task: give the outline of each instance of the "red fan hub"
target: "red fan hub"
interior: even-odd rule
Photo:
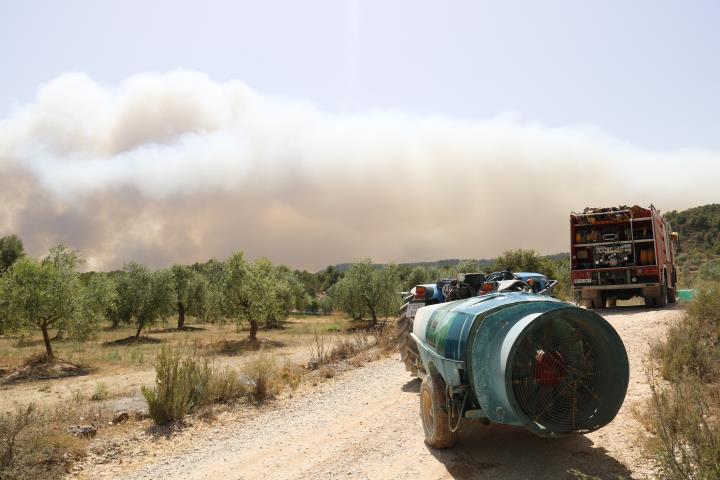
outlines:
[[[559,384],[565,372],[565,367],[562,357],[559,352],[552,352],[538,351],[535,357],[535,362],[533,368],[533,376],[537,384],[544,386],[554,387]]]

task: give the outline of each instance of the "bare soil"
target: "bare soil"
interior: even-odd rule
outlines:
[[[38,358],[31,359],[25,364],[12,369],[7,369],[3,372],[0,372],[0,385],[10,385],[22,382],[28,382],[52,379],[58,379],[68,377],[85,375],[89,374],[87,369],[60,359],[49,359],[43,356],[36,357]]]
[[[468,421],[461,426],[459,444],[453,449],[440,451],[431,449],[424,444],[419,412],[419,380],[410,377],[397,358],[379,360],[281,398],[263,408],[247,407],[225,411],[209,422],[199,420],[182,430],[159,432],[149,428],[149,424],[138,425],[113,438],[100,440],[72,478],[183,479],[245,479],[264,478],[283,479],[332,478],[442,479],[453,478],[524,479],[558,479],[575,478],[572,470],[606,479],[653,478],[653,469],[642,457],[636,440],[641,428],[631,411],[651,395],[643,367],[650,344],[660,339],[669,325],[683,314],[679,308],[648,310],[635,307],[622,307],[600,312],[617,330],[623,339],[630,358],[630,384],[625,402],[614,422],[602,429],[587,435],[553,439],[539,438],[522,429],[496,425],[486,426]]]

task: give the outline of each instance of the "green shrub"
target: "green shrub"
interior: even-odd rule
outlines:
[[[655,381],[651,381],[652,397],[645,421],[654,435],[646,439],[646,447],[649,454],[656,462],[660,470],[660,478],[672,480],[705,479],[720,479],[720,396],[720,390],[717,386],[709,387],[698,379],[688,376],[661,390]]]
[[[143,387],[142,391],[148,404],[149,414],[156,424],[164,424],[174,421],[179,421],[194,408],[205,402],[212,374],[212,370],[207,360],[201,360],[196,357],[183,357],[163,347],[157,356],[156,367],[156,381],[153,389]]]
[[[708,284],[697,289],[696,294],[692,302],[688,305],[687,314],[680,323],[671,328],[666,339],[653,347],[653,356],[660,365],[662,376],[667,380],[678,381],[688,375],[697,377],[704,382],[720,381],[720,284]]]
[[[214,370],[211,376],[208,387],[208,392],[203,403],[226,403],[236,399],[242,396],[246,393],[246,389],[244,388],[236,371],[228,367],[221,370]]]
[[[260,352],[243,366],[243,374],[247,376],[251,383],[251,393],[255,400],[259,402],[278,393],[280,387],[278,380],[280,373],[275,357],[272,355],[264,352]]]

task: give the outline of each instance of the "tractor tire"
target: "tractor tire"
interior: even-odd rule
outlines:
[[[457,433],[450,430],[445,383],[440,375],[426,375],[423,379],[420,389],[420,411],[425,437],[425,443],[432,448],[442,449],[454,446],[457,441]]]
[[[408,303],[406,303],[400,308],[400,313],[396,321],[395,330],[396,340],[401,357],[401,359],[405,364],[405,368],[415,377],[418,373],[417,366],[419,354],[417,345],[410,335],[413,330],[413,321],[406,316],[406,312]]]

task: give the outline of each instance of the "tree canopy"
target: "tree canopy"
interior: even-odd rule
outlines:
[[[185,328],[185,320],[187,314],[197,317],[201,317],[205,310],[208,288],[208,281],[200,274],[189,267],[181,265],[174,265],[170,270],[172,281],[173,305],[174,309],[178,314],[177,329],[181,330]]]
[[[76,333],[81,337],[86,337],[94,331],[103,313],[99,302],[90,289],[84,286],[80,281],[77,268],[81,261],[77,253],[59,244],[50,250],[50,254],[41,261],[30,258],[22,258],[15,263],[0,285],[0,295],[7,299],[4,307],[10,329],[38,328],[42,333],[47,356],[54,357],[49,331],[52,327]]]
[[[119,316],[125,323],[132,324],[136,327],[136,337],[140,336],[142,329],[153,324],[171,313],[173,305],[172,275],[167,271],[151,271],[146,267],[134,262],[126,264],[119,279],[117,289],[119,309]]]
[[[288,279],[288,273],[274,266],[269,260],[264,258],[251,262],[246,261],[243,252],[237,252],[226,262],[225,277],[225,293],[228,314],[237,322],[247,321],[250,326],[249,338],[253,341],[257,341],[257,332],[260,324],[269,325],[286,318],[292,308],[297,297],[297,291]]]
[[[8,271],[16,261],[25,255],[22,241],[15,235],[7,235],[9,236],[0,237],[0,275],[1,275]]]
[[[341,280],[334,285],[330,292],[335,306],[349,315],[354,319],[359,320],[369,314],[374,326],[380,316],[394,316],[399,308],[401,285],[400,278],[396,266],[390,265],[380,269],[373,265],[371,259],[364,259],[351,265]]]

